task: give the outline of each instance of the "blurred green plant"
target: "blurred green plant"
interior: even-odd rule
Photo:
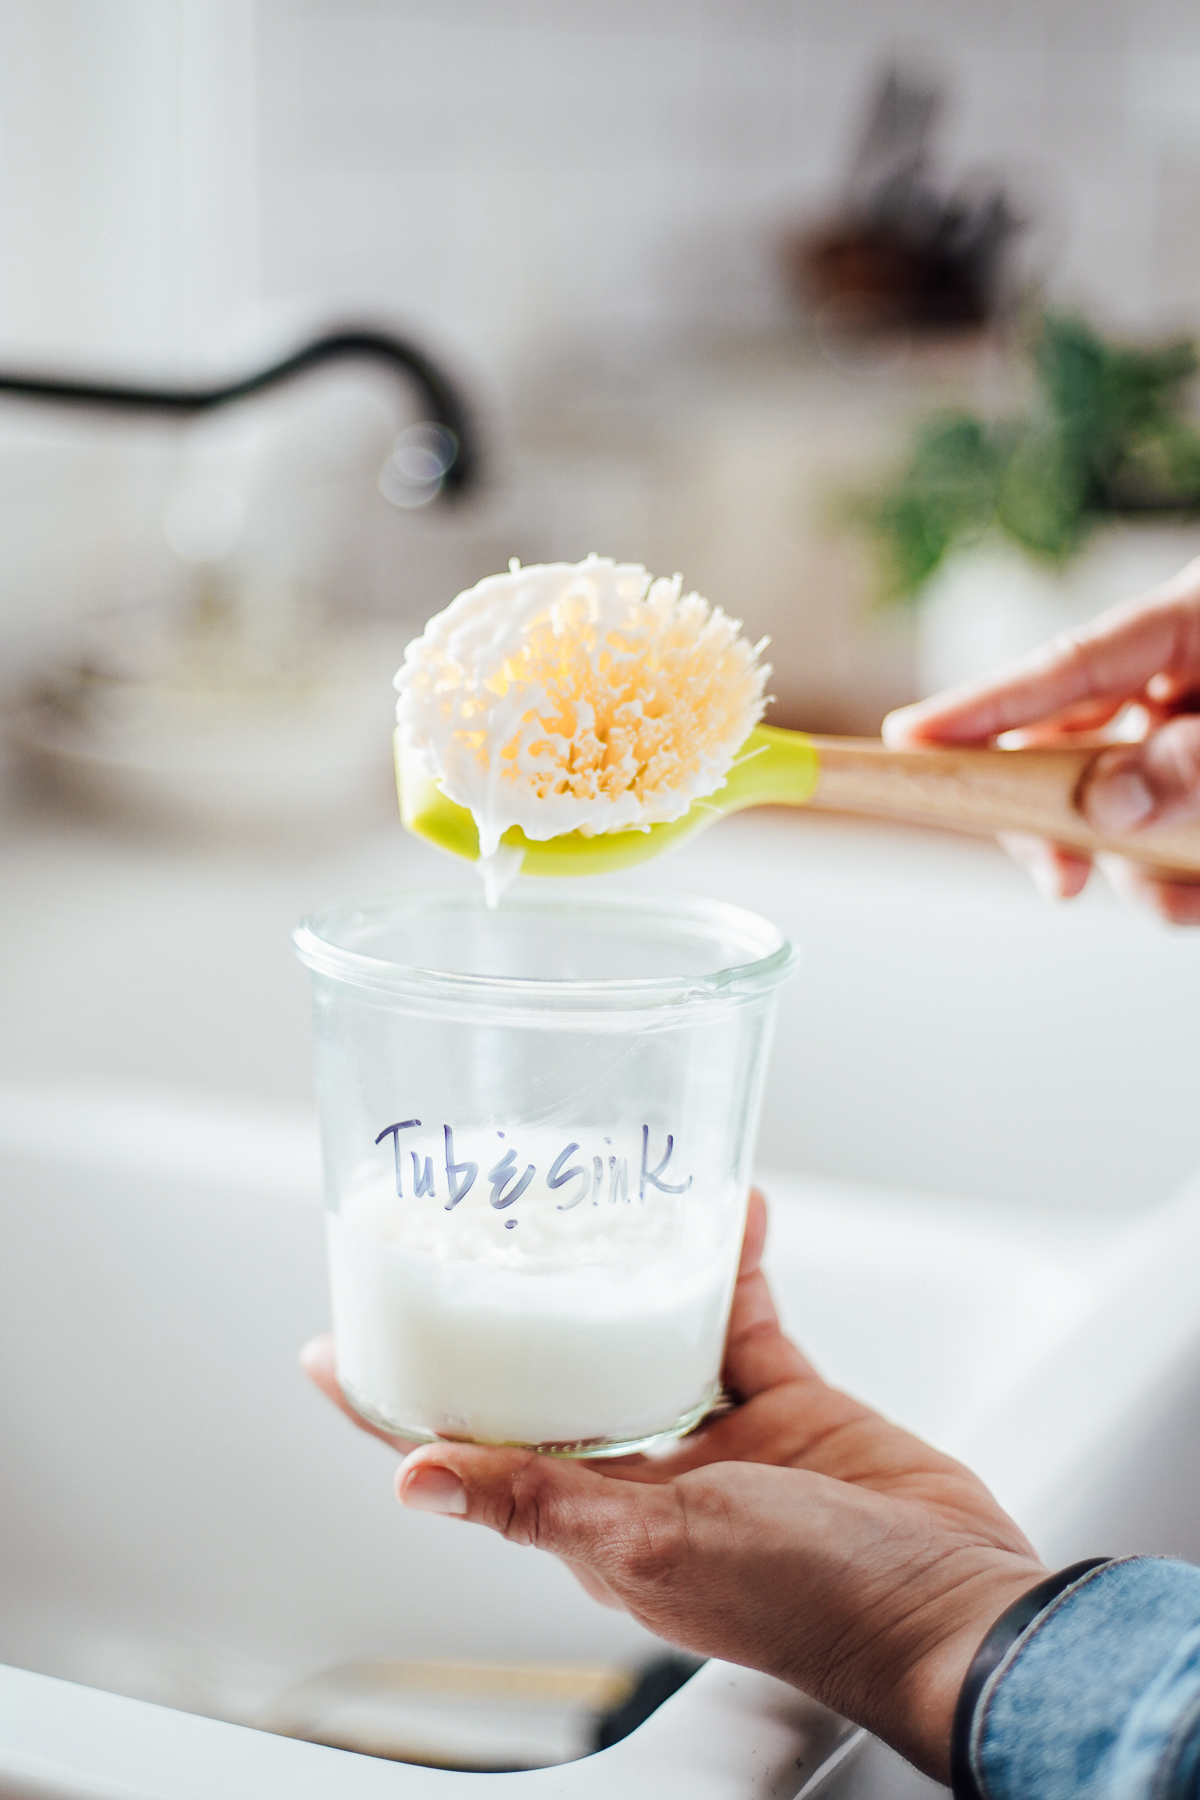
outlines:
[[[912,602],[950,550],[995,530],[1036,557],[1061,567],[1077,552],[1096,523],[1115,516],[1200,514],[1200,433],[1188,416],[1186,386],[1200,366],[1196,345],[1184,340],[1145,350],[1107,342],[1076,315],[1049,313],[1042,316],[1032,350],[1037,388],[1037,403],[1027,415],[992,422],[965,411],[936,414],[918,428],[909,457],[888,487],[853,502],[852,516],[872,533],[882,554],[885,600]]]

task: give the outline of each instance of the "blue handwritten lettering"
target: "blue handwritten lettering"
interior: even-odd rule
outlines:
[[[457,1164],[454,1160],[453,1128],[444,1124],[445,1156],[445,1166],[449,1198],[444,1210],[452,1210],[469,1191],[477,1176],[478,1166],[476,1162],[467,1160]]]
[[[547,1185],[552,1191],[556,1191],[575,1178],[581,1178],[579,1187],[572,1197],[559,1203],[558,1210],[569,1210],[578,1204],[587,1194],[591,1184],[587,1169],[581,1163],[564,1170],[563,1165],[580,1147],[578,1143],[572,1142],[565,1147],[554,1160],[547,1174]]]
[[[641,1173],[639,1184],[639,1199],[644,1201],[646,1188],[648,1183],[665,1193],[678,1195],[686,1192],[693,1183],[690,1175],[683,1184],[675,1185],[665,1182],[661,1178],[671,1158],[674,1142],[673,1135],[667,1134],[664,1156],[655,1169],[651,1170],[648,1165],[649,1126],[643,1124],[642,1131]]]
[[[417,1152],[410,1152],[413,1168],[414,1194],[418,1198],[426,1194],[435,1196],[433,1163],[431,1156],[425,1156],[423,1170]]]
[[[399,1144],[399,1132],[414,1127],[419,1127],[421,1122],[418,1118],[394,1123],[384,1128],[374,1141],[377,1146],[388,1135],[392,1135],[394,1155],[396,1193],[398,1198],[403,1198],[401,1174],[402,1165]]]
[[[536,1171],[535,1165],[529,1165],[512,1190],[505,1196],[504,1189],[514,1175],[516,1152],[511,1148],[506,1151],[504,1158],[489,1171],[488,1179],[492,1184],[490,1203],[493,1208],[501,1210],[511,1205],[526,1191]]]

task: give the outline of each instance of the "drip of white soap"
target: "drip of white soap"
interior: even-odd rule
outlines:
[[[531,840],[546,840],[577,830],[585,834],[641,829],[680,818],[692,803],[720,789],[737,751],[763,712],[769,667],[758,660],[767,640],[755,645],[740,635],[742,626],[697,594],[683,594],[681,577],[653,579],[643,567],[593,555],[581,563],[537,565],[486,578],[456,598],[408,647],[397,680],[400,735],[449,799],[471,811],[480,835],[480,868],[490,906],[519,871],[520,853],[500,841],[514,824]]]

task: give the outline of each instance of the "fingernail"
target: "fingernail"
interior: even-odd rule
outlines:
[[[906,729],[910,716],[919,710],[919,703],[895,709],[883,719],[880,730],[883,742],[891,748],[904,743]]]
[[[1041,898],[1053,904],[1066,898],[1057,861],[1053,853],[1045,843],[1026,834],[999,833],[998,840],[1007,853],[1027,875]]]
[[[1061,877],[1052,855],[1030,855],[1023,862],[1024,869],[1041,899],[1052,904],[1060,904],[1065,898]]]
[[[421,1465],[404,1478],[399,1490],[399,1498],[402,1504],[411,1509],[446,1515],[465,1515],[467,1511],[467,1495],[463,1482],[450,1470],[439,1466]]]
[[[1101,775],[1088,787],[1085,796],[1085,809],[1090,820],[1100,830],[1112,833],[1122,833],[1135,827],[1147,819],[1154,809],[1154,797],[1142,777],[1133,769],[1106,775]]]

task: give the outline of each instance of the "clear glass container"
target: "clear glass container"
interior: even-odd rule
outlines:
[[[547,886],[511,893],[496,911],[464,893],[388,895],[333,905],[302,922],[293,941],[312,978],[317,1086],[328,1196],[328,1237],[338,1376],[348,1397],[367,1420],[412,1438],[511,1443],[572,1455],[621,1454],[690,1430],[716,1401],[776,993],[795,967],[795,952],[771,924],[742,909],[706,901],[642,900]]]

